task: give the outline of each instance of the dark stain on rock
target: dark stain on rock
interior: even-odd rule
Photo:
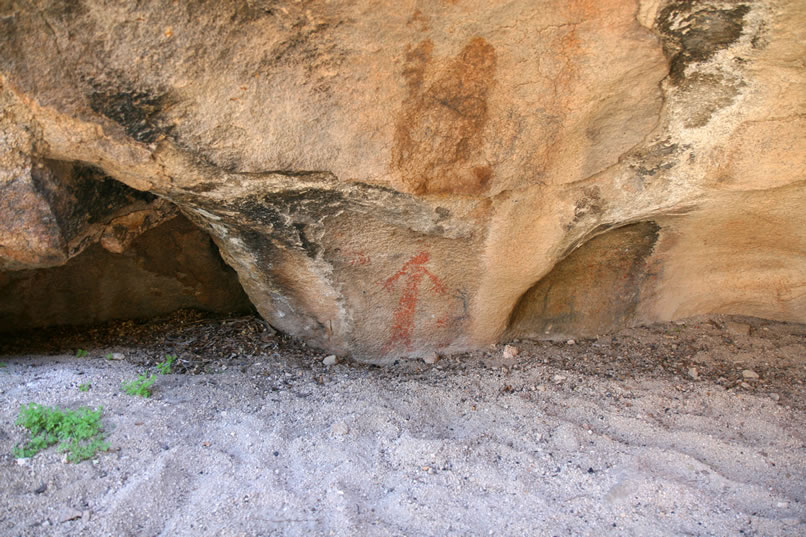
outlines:
[[[290,248],[303,250],[309,257],[316,258],[322,249],[308,233],[322,225],[322,215],[334,214],[338,211],[348,209],[350,203],[342,193],[337,191],[317,188],[310,188],[302,190],[280,192],[257,196],[249,196],[219,205],[218,209],[223,209],[238,214],[236,226],[238,229],[253,228],[257,225],[268,229],[264,231],[266,235]],[[215,213],[217,208],[205,208]]]
[[[602,198],[599,186],[595,186],[583,187],[583,195],[576,201],[574,212],[574,223],[578,222],[588,216],[599,216],[603,211],[605,202]]]
[[[492,176],[492,170],[480,162],[479,155],[483,142],[483,131],[488,118],[488,99],[493,85],[496,68],[496,51],[484,38],[476,37],[434,77],[429,76],[433,62],[433,45],[429,39],[406,51],[403,75],[406,81],[408,95],[397,118],[392,165],[402,172],[403,179],[415,194],[452,193],[476,194],[487,190]],[[427,84],[428,78],[433,78],[433,83]]]
[[[286,190],[256,192],[234,198],[214,199],[188,192],[175,194],[170,197],[178,205],[204,210],[220,218],[220,224],[244,237],[250,233],[265,237],[271,244],[257,245],[252,251],[277,247],[304,252],[309,258],[329,260],[327,244],[322,240],[326,233],[326,218],[343,214],[347,217],[378,217],[392,225],[407,229],[416,223],[421,231],[440,235],[446,232],[444,227],[436,224],[451,220],[451,212],[443,207],[434,208],[420,202],[410,195],[383,186],[358,183],[352,183],[348,186],[334,184],[333,175],[323,172],[286,172],[281,175],[307,177],[308,181],[322,181],[322,185]],[[190,216],[201,226],[210,229],[209,222],[191,211]],[[258,178],[264,174],[253,174]]]
[[[49,204],[65,241],[69,242],[80,235],[89,225],[106,222],[121,209],[132,204],[147,205],[157,198],[153,194],[135,190],[108,176],[97,168],[79,163],[73,163],[64,161],[44,160],[36,163],[32,169],[31,176],[34,187]]]
[[[705,6],[700,2],[689,0],[678,0],[671,2],[660,11],[656,20],[656,26],[663,37],[664,51],[671,62],[670,73],[672,81],[679,82],[684,78],[685,70],[689,64],[706,61],[719,51],[728,47],[740,38],[744,27],[744,18],[750,10],[750,6],[744,3],[729,7],[710,5]]]
[[[303,2],[295,2],[279,3],[271,0],[264,8],[277,26],[277,35],[288,36],[266,50],[260,61],[259,71],[270,76],[281,70],[289,68],[303,70],[307,77],[305,84],[313,87],[314,93],[329,95],[334,80],[332,73],[339,70],[349,55],[334,36],[340,27],[350,22],[332,11],[325,3],[320,3],[316,10],[316,17],[311,17],[310,6]]]
[[[683,125],[688,128],[695,128],[704,126],[710,121],[715,112],[732,104],[745,82],[740,80],[731,80],[723,76],[696,72],[691,74],[679,84],[680,88],[687,92],[698,95],[696,99],[692,98],[686,107],[686,116]]]
[[[293,224],[294,229],[296,229],[299,242],[310,258],[315,259],[320,250],[319,245],[310,241],[305,233],[306,224],[297,222]]]
[[[635,154],[631,155],[631,162],[630,167],[635,170],[636,174],[640,177],[647,177],[656,175],[660,171],[669,169],[675,166],[678,161],[679,146],[667,139],[647,146]]]
[[[161,123],[160,114],[171,102],[166,93],[159,94],[131,89],[124,89],[110,88],[95,84],[93,91],[88,95],[90,105],[93,110],[120,125],[128,135],[139,142],[151,143],[163,136],[167,136],[172,132],[172,127]]]
[[[633,320],[641,297],[641,286],[651,275],[647,261],[653,252],[661,228],[654,222],[641,222],[611,230],[590,240],[558,263],[553,270],[525,293],[514,308],[506,337],[540,337],[567,335],[593,336],[621,327]]]

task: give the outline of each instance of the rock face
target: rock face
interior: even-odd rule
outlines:
[[[60,267],[1,272],[0,280],[0,332],[21,330],[53,325],[69,325],[91,324],[119,318],[147,318],[166,314],[181,308],[193,308],[216,312],[242,312],[251,310],[249,301],[238,283],[236,274],[223,263],[210,237],[179,215],[134,238],[122,254],[104,248],[103,238]]]
[[[806,7],[801,1],[449,0],[438,2],[345,1],[147,2],[117,4],[81,2],[0,3],[0,205],[0,264],[9,271],[61,265],[96,240],[122,250],[134,235],[165,218],[174,207],[210,234],[256,308],[272,325],[331,352],[374,361],[462,350],[514,335],[588,335],[628,324],[718,311],[806,322]],[[110,185],[80,182],[96,172],[143,192],[125,199]],[[53,182],[72,195],[53,195]]]

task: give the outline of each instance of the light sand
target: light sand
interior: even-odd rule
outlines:
[[[806,535],[806,413],[798,390],[780,396],[761,363],[736,365],[759,372],[763,389],[670,373],[661,375],[615,370],[596,375],[568,366],[617,341],[608,339],[574,344],[518,343],[522,351],[515,360],[501,358],[502,347],[428,365],[419,362],[381,368],[346,364],[324,367],[320,355],[257,357],[255,363],[213,374],[161,376],[150,400],[121,393],[120,382],[134,378],[144,368],[129,361],[105,361],[102,349],[81,360],[71,356],[6,356],[0,374],[0,536],[20,536],[445,536],[452,535],[541,536]],[[111,451],[79,464],[67,464],[54,447],[30,459],[16,460],[8,452],[26,436],[14,423],[20,405],[31,401],[65,407],[102,406]],[[791,354],[790,381],[802,385],[806,354],[799,333],[781,345]],[[619,338],[658,337],[665,331],[631,331]],[[731,350],[726,348],[701,351],[699,369],[708,370],[707,353]],[[77,390],[81,383],[92,383],[88,393]],[[136,362],[137,348],[125,351]]]

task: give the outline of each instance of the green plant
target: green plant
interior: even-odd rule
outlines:
[[[5,368],[7,367],[7,363],[5,362],[0,362],[0,368]]]
[[[146,376],[146,373],[141,373],[136,380],[126,382],[124,381],[121,386],[122,390],[128,395],[145,397],[146,398],[152,396],[151,387],[157,378],[153,375]]]
[[[67,461],[78,462],[94,457],[98,451],[106,451],[109,447],[104,438],[100,422],[102,411],[101,406],[95,410],[85,407],[74,410],[66,410],[53,407],[46,407],[32,402],[26,406],[22,406],[16,423],[29,430],[32,437],[25,445],[13,447],[12,453],[15,457],[22,458],[30,457],[59,442],[58,450],[67,452]]]
[[[156,365],[156,367],[160,374],[164,375],[170,373],[173,363],[176,361],[177,357],[176,355],[165,355],[165,360],[162,362]]]
[[[113,353],[108,353],[105,355],[105,359],[109,360],[113,360],[114,358]]]
[[[78,358],[82,358],[86,357],[89,353],[86,350],[79,348],[76,353],[76,357]]]
[[[87,392],[91,388],[91,384],[89,383],[83,383],[79,385],[79,391],[83,392]]]

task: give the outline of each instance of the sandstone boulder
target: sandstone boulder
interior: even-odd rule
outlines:
[[[0,191],[0,268],[12,271],[60,265],[96,241],[114,252],[175,208],[211,236],[256,308],[272,325],[330,352],[373,361],[458,351],[514,335],[586,335],[629,324],[718,311],[806,322],[806,67],[806,8],[801,1],[551,0],[406,2],[294,1],[108,3],[98,0],[0,3]],[[123,196],[97,178],[79,187],[81,173],[101,175],[130,187]],[[110,199],[103,210],[86,199]]]

